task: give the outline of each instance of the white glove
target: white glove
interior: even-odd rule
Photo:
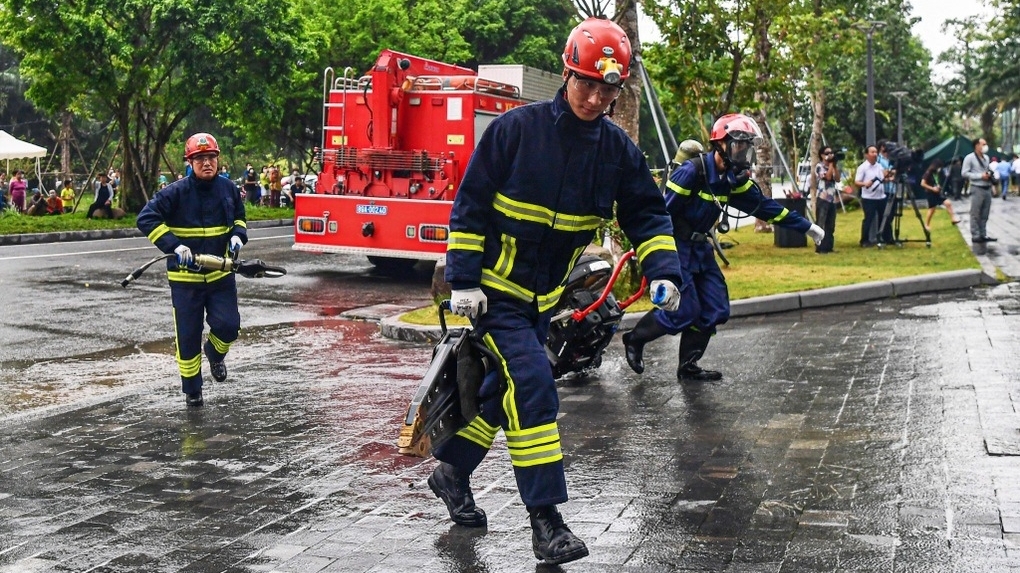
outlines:
[[[182,244],[177,247],[174,251],[177,257],[177,263],[179,267],[186,267],[191,265],[194,260],[191,249],[187,246]]]
[[[462,316],[473,318],[479,317],[485,313],[487,309],[487,298],[480,288],[474,288],[465,290],[455,290],[451,291],[450,306],[453,313]]]
[[[825,232],[821,227],[816,224],[811,224],[810,228],[806,231],[806,235],[812,239],[816,245],[820,245],[825,236]]]
[[[243,243],[238,236],[235,235],[231,237],[229,245],[229,249],[233,258],[236,259],[238,256]]]
[[[653,304],[659,308],[668,311],[675,311],[679,308],[681,296],[678,288],[672,281],[657,279],[650,282],[650,297]]]

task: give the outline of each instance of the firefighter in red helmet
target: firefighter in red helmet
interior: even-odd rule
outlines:
[[[217,174],[220,149],[215,138],[207,133],[196,133],[186,140],[184,157],[191,169],[191,174],[159,190],[138,215],[137,226],[161,252],[177,255],[167,261],[176,336],[176,358],[188,407],[197,407],[203,405],[201,365],[201,352],[205,352],[214,380],[223,381],[228,376],[224,360],[230,346],[238,337],[240,324],[235,278],[233,273],[192,267],[194,254],[237,257],[241,248],[247,241],[245,208],[235,184]],[[206,341],[202,343],[203,320],[211,326]]]
[[[674,311],[655,310],[644,315],[632,331],[623,335],[626,359],[630,367],[639,374],[644,371],[643,350],[645,344],[666,334],[680,334],[677,379],[683,383],[721,380],[722,372],[702,369],[698,364],[717,326],[726,322],[731,314],[727,286],[715,258],[711,233],[725,205],[780,226],[789,227],[805,233],[818,244],[824,236],[823,229],[764,195],[749,175],[755,159],[755,146],[762,142],[762,134],[755,120],[743,114],[728,114],[719,118],[713,126],[710,137],[711,151],[690,157],[672,172],[667,183],[666,203],[672,219],[677,247],[684,275],[680,308]]]
[[[570,531],[556,506],[568,500],[557,418],[559,399],[545,348],[551,315],[561,295],[568,272],[602,223],[616,215],[622,229],[634,245],[643,272],[664,295],[660,304],[673,309],[679,302],[679,263],[664,202],[641,152],[623,130],[603,117],[612,107],[630,70],[630,43],[621,28],[608,20],[587,19],[573,30],[564,49],[563,85],[553,99],[515,108],[494,119],[486,129],[470,159],[452,209],[445,276],[452,287],[450,304],[454,313],[472,317],[487,346],[499,360],[498,371],[484,381],[480,396],[493,396],[479,406],[481,413],[433,452],[440,463],[428,480],[430,488],[446,505],[454,523],[478,528],[486,525],[486,514],[475,504],[469,480],[501,429],[505,434],[518,489],[531,519],[533,551],[537,558],[549,564],[567,563],[589,554],[584,542]]]

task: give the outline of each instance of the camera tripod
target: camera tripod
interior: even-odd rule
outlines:
[[[890,217],[893,217],[892,229],[893,233],[893,244],[901,247],[906,242],[924,242],[929,249],[931,245],[931,237],[930,232],[925,225],[923,218],[916,204],[916,200],[912,186],[906,180],[904,175],[895,181],[893,195],[888,198],[878,232],[878,241],[877,246],[882,249],[885,245],[883,239],[883,231],[888,223]],[[902,218],[905,201],[909,201],[924,235],[924,239],[901,239],[900,235]]]

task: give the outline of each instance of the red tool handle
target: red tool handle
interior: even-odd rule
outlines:
[[[616,264],[612,273],[600,297],[587,308],[575,310],[572,314],[573,321],[581,321],[590,313],[601,306],[605,301],[611,292],[619,275],[627,261],[635,255],[635,251],[631,250],[624,254]],[[625,309],[643,295],[647,287],[647,279],[643,276],[640,289],[620,304],[620,309]]]

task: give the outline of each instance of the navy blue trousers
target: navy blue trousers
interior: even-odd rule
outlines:
[[[717,325],[726,323],[730,315],[730,307],[727,284],[716,260],[712,246],[708,243],[694,243],[687,241],[677,241],[677,249],[681,264],[681,275],[682,279],[680,307],[675,311],[655,310],[654,315],[658,323],[671,335],[677,334],[689,327],[713,335]]]
[[[200,391],[202,387],[201,361],[203,321],[207,321],[210,328],[209,339],[209,361],[221,362],[229,350],[230,344],[238,338],[240,322],[235,279],[230,275],[214,283],[194,285],[171,282],[171,290],[176,337],[176,358],[181,376],[183,393],[189,394]]]
[[[481,413],[464,428],[434,452],[435,458],[455,466],[462,473],[471,473],[479,465],[489,450],[498,431],[504,431],[520,495],[526,506],[559,505],[567,500],[566,484],[556,420],[559,403],[555,382],[545,350],[550,320],[550,313],[539,313],[534,305],[511,299],[486,291],[489,298],[488,312],[479,319],[477,327],[484,335],[485,344],[499,359],[499,367],[505,378],[505,388],[498,388],[498,377],[493,374],[487,376],[480,392],[482,396],[495,395],[480,406]]]

